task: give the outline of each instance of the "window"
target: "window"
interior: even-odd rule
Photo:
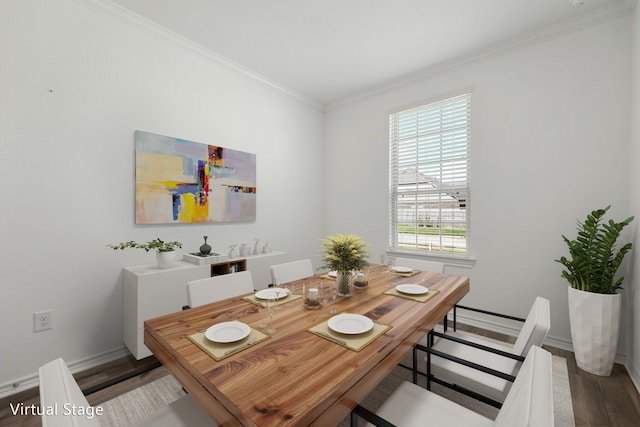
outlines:
[[[470,109],[471,94],[469,93],[420,107],[391,114],[389,118],[390,138],[390,248],[452,256],[467,256],[467,239],[469,228],[470,190],[469,175]]]

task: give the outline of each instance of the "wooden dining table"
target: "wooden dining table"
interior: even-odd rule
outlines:
[[[395,367],[420,339],[436,325],[469,290],[468,277],[422,271],[413,275],[396,274],[381,265],[371,265],[368,277],[368,288],[361,290],[355,289],[350,297],[336,297],[335,306],[338,313],[351,313],[363,315],[376,322],[390,327],[387,331],[358,352],[309,331],[309,329],[330,318],[331,300],[320,310],[306,309],[302,298],[288,302],[282,301],[272,320],[276,332],[267,339],[217,361],[188,337],[221,322],[236,320],[263,332],[259,327],[263,314],[243,295],[144,321],[144,343],[198,404],[220,425],[275,426],[337,425]],[[439,292],[426,303],[385,293],[399,284],[417,284]],[[294,292],[300,292],[303,285],[324,288],[335,286],[335,280],[322,274],[289,283]]]

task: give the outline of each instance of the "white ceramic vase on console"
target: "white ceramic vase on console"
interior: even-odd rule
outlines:
[[[164,251],[166,252],[156,251],[156,258],[159,269],[163,269],[170,268],[173,264],[175,260],[176,251]]]

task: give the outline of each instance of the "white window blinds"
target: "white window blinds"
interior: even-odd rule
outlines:
[[[470,119],[471,93],[459,96],[390,115],[390,245],[392,249],[411,250],[457,256],[466,256],[470,200],[469,165]]]

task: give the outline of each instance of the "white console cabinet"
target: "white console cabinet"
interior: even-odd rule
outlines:
[[[143,342],[143,322],[147,319],[182,310],[182,307],[188,304],[186,288],[187,282],[233,271],[241,271],[245,269],[251,271],[255,289],[265,289],[271,282],[269,267],[286,261],[286,252],[273,252],[244,258],[230,259],[211,265],[197,265],[184,261],[176,261],[172,267],[167,269],[159,269],[155,264],[127,267],[123,268],[123,342],[137,360],[152,355]]]
[[[123,273],[123,341],[137,360],[151,355],[151,353],[143,343],[143,324],[144,320],[181,310],[183,306],[187,304],[186,284],[188,281],[210,277],[210,265],[199,266],[183,261],[176,261],[173,267],[166,269],[160,269],[155,265],[144,265],[124,268]]]

